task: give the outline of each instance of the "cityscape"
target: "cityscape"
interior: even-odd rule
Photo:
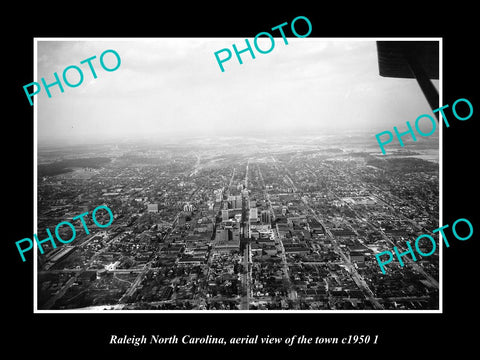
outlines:
[[[230,136],[192,137],[177,141],[127,140],[100,144],[39,147],[37,161],[37,234],[42,240],[45,229],[106,204],[114,214],[113,224],[105,229],[93,228],[90,218],[85,218],[91,234],[83,232],[81,223],[72,222],[78,229],[75,241],[53,249],[44,244],[44,255],[37,251],[37,285],[36,302],[38,310],[144,310],[157,311],[226,310],[231,311],[314,310],[439,310],[439,253],[407,262],[402,268],[396,259],[383,275],[374,254],[397,247],[405,252],[405,242],[439,227],[439,151],[438,134],[391,150],[383,156],[372,134],[362,131],[354,133],[253,137]],[[62,237],[70,238],[69,228]]]

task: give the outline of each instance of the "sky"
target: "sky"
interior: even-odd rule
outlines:
[[[63,69],[72,64],[81,68],[84,76],[83,83],[74,88],[64,85],[64,94],[55,86],[50,88],[53,97],[48,98],[44,89],[34,98],[37,108],[37,131],[39,145],[47,145],[52,142],[85,143],[125,138],[219,135],[246,136],[250,134],[265,136],[276,132],[313,134],[325,131],[337,131],[363,130],[375,133],[398,126],[400,130],[407,120],[413,123],[419,115],[432,112],[415,80],[379,77],[375,39],[360,40],[309,38],[288,38],[288,46],[281,37],[275,39],[275,46],[269,54],[260,54],[254,47],[255,59],[247,52],[242,54],[243,65],[239,64],[232,49],[234,43],[239,50],[246,47],[245,38],[203,38],[111,39],[63,40],[37,39],[37,83],[43,77],[47,83],[54,82],[54,71],[62,78]],[[99,63],[100,54],[109,49],[115,50],[121,58],[121,65],[117,70],[110,72],[104,70]],[[213,53],[228,47],[233,54],[231,59],[223,64],[226,71],[222,73]],[[93,65],[98,76],[95,80],[87,65],[79,62],[95,55]],[[116,65],[113,54],[106,53],[104,60],[108,68]],[[270,40],[265,38],[258,42],[261,49],[269,49]],[[73,83],[78,81],[74,70],[69,70],[68,79]],[[438,81],[433,82],[438,90]]]

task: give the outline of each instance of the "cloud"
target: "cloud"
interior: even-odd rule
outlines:
[[[39,135],[55,134],[59,136],[72,133],[72,125],[78,134],[105,136],[139,133],[195,131],[205,129],[221,132],[246,133],[275,128],[318,128],[332,126],[340,128],[375,126],[405,121],[428,108],[414,80],[380,78],[378,74],[375,41],[327,40],[316,38],[288,38],[289,45],[285,45],[282,38],[275,38],[275,47],[268,55],[255,52],[256,58],[252,59],[248,52],[242,54],[243,64],[239,64],[234,53],[230,62],[225,63],[226,72],[221,72],[213,53],[236,43],[240,50],[245,38],[162,38],[158,39],[110,39],[79,41],[40,41],[38,49],[38,76],[53,79],[53,71],[62,72],[67,65],[79,65],[81,60],[96,55],[97,79],[93,79],[86,64],[81,68],[85,70],[84,83],[76,88],[66,88],[62,95],[57,88],[51,100],[42,92],[39,96]],[[98,58],[105,49],[114,49],[121,55],[122,63],[118,70],[111,72],[104,71],[98,62]]]

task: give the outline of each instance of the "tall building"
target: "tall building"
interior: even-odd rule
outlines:
[[[232,240],[232,233],[230,229],[224,229],[220,228],[216,230],[215,242],[226,242],[230,240]]]
[[[223,198],[223,189],[216,189],[218,190],[214,190],[215,197],[215,201],[217,202],[221,202]]]
[[[265,224],[270,224],[271,220],[270,219],[270,211],[266,210],[262,210],[261,215],[261,222]]]
[[[241,209],[242,207],[242,196],[240,195],[236,195],[238,196],[235,196],[234,208],[237,209]]]
[[[258,219],[258,210],[255,206],[254,208],[250,208],[249,220],[250,219],[252,221],[257,221]]]
[[[213,245],[215,251],[226,252],[235,251],[239,251],[240,239],[240,230],[238,224],[235,226],[228,226],[224,228],[223,224],[219,224],[216,230],[215,237]]]
[[[213,211],[214,209],[215,203],[212,201],[208,201],[207,203],[208,209],[209,211]]]
[[[227,209],[223,209],[222,212],[222,221],[228,221],[229,217],[229,210]]]
[[[227,199],[229,206],[229,208],[234,209],[241,209],[242,207],[242,196],[240,195],[229,195]]]
[[[151,213],[158,213],[158,204],[148,204],[148,212]]]
[[[194,206],[192,204],[188,203],[186,203],[183,208],[183,211],[188,212],[192,212],[194,210]]]

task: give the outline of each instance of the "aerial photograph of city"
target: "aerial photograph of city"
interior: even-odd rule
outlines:
[[[213,52],[246,41],[240,38],[190,38],[184,39],[38,40],[37,72],[53,80],[52,73],[111,48],[121,56],[121,65],[113,72],[105,71],[92,61],[97,77],[87,72],[88,64],[81,65],[85,72],[82,86],[63,89],[51,87],[52,96],[38,95],[35,183],[36,231],[40,239],[46,238],[45,228],[52,230],[64,220],[76,227],[75,241],[53,247],[46,241],[42,253],[35,251],[35,306],[38,311],[246,311],[432,311],[440,309],[440,252],[413,261],[406,255],[404,267],[395,258],[383,274],[375,255],[395,247],[406,252],[406,242],[439,227],[440,156],[438,131],[429,137],[403,137],[404,147],[397,142],[386,145],[387,153],[383,155],[374,134],[397,127],[406,132],[405,122],[432,111],[415,80],[380,77],[375,40],[335,40],[291,38],[286,46],[279,37],[272,52],[255,58],[242,52],[243,64],[231,61],[221,73]],[[103,204],[113,212],[113,223],[104,229],[95,226],[90,213]],[[66,239],[71,238],[71,228],[62,226],[59,234]],[[85,225],[76,216],[86,212]]]

